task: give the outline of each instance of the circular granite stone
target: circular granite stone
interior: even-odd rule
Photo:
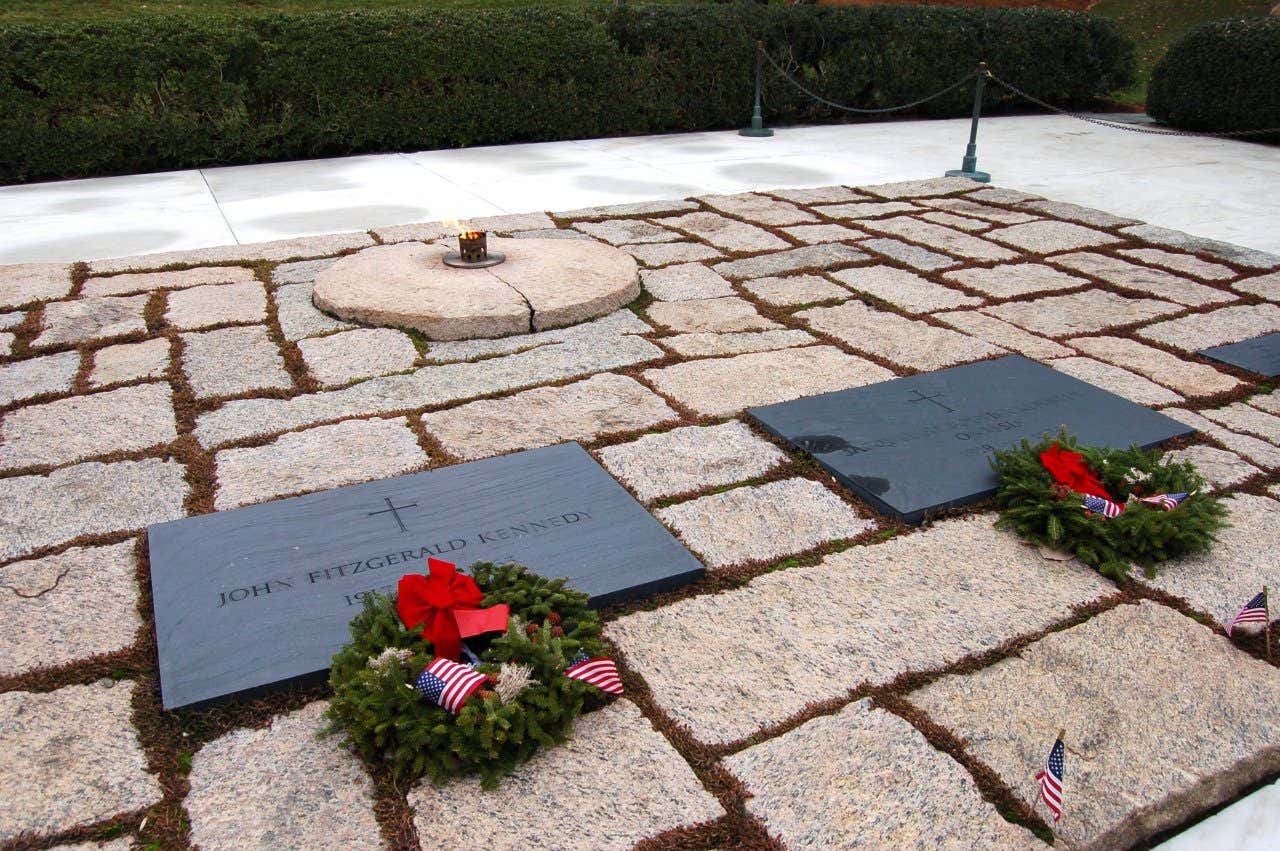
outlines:
[[[413,242],[371,247],[343,258],[316,276],[313,299],[317,307],[342,319],[420,331],[431,340],[455,340],[482,337],[498,337],[572,325],[609,313],[638,297],[640,290],[635,259],[621,250],[595,242],[547,239],[488,239],[489,251],[506,254],[506,262],[485,269],[459,269],[443,265],[443,256],[454,249],[453,241],[427,244]]]

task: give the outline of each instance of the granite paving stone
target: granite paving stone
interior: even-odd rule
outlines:
[[[839,224],[826,223],[828,224],[812,224],[800,225],[783,228],[784,233],[806,244],[849,241],[865,238],[867,234]]]
[[[860,516],[837,496],[817,482],[801,478],[792,478],[760,485],[741,487],[659,509],[654,514],[671,527],[692,551],[702,556],[708,567],[717,568],[749,562],[770,560],[806,550],[825,542],[852,538],[876,526],[876,522]]]
[[[1165,408],[1160,412],[1194,428],[1195,428],[1228,449],[1248,459],[1259,466],[1270,469],[1280,468],[1280,449],[1268,442],[1252,436],[1239,433],[1226,428],[1196,412],[1180,408]]]
[[[1124,218],[1099,210],[1070,203],[1041,199],[1028,199],[1017,202],[1011,202],[1024,209],[1031,210],[1056,218],[1100,228],[1115,228],[1138,224],[1135,220]]]
[[[877,238],[858,242],[860,247],[905,264],[921,271],[934,271],[951,268],[961,265],[960,261],[948,256],[934,252],[924,248],[894,239],[886,238]]]
[[[1040,217],[1028,213],[1005,209],[974,201],[967,198],[942,198],[940,199],[928,199],[920,201],[922,205],[951,213],[983,219],[993,223],[1008,225],[1021,224],[1037,220]]]
[[[297,341],[307,337],[356,328],[355,324],[340,320],[315,308],[312,298],[313,294],[313,282],[279,287],[273,294],[277,309],[277,317],[284,339],[291,341]]]
[[[617,851],[632,848],[640,840],[667,831],[708,822],[725,815],[719,803],[705,790],[687,764],[627,699],[579,717],[572,735],[564,744],[539,751],[492,791],[480,790],[478,780],[468,779],[440,788],[424,782],[407,795],[423,851],[480,848],[501,851]],[[620,770],[625,770],[625,782],[619,782]]]
[[[85,282],[81,291],[83,296],[100,296],[123,295],[160,290],[175,290],[207,285],[252,283],[256,281],[253,270],[243,266],[221,266],[217,267],[200,267],[182,270],[145,273],[128,273],[109,276],[90,277]]]
[[[543,346],[562,344],[574,346],[584,345],[609,346],[618,335],[651,333],[654,329],[630,310],[623,309],[594,320],[563,328],[499,338],[479,338],[455,341],[430,342],[425,357],[430,362],[452,362],[519,352]]]
[[[1149,325],[1135,332],[1141,337],[1192,352],[1218,345],[1237,342],[1280,330],[1280,306],[1269,304],[1228,306],[1205,313],[1198,313]]]
[[[108,546],[71,548],[62,553],[40,559],[20,561],[0,567],[0,616],[7,627],[0,636],[0,675],[15,675],[39,668],[59,666],[99,654],[117,651],[132,645],[142,624],[137,608],[135,541],[128,540]]]
[[[789,244],[780,238],[759,227],[709,212],[697,212],[663,220],[664,225],[685,231],[722,250],[733,252],[746,252],[769,251],[788,248]]]
[[[657,201],[646,201],[582,208],[555,214],[557,218],[568,220],[599,218],[649,216],[658,216],[697,210],[698,204],[687,200],[661,200]]]
[[[92,368],[88,378],[90,386],[97,388],[140,379],[165,377],[170,361],[170,341],[165,338],[153,338],[140,343],[131,343],[112,345],[99,349],[93,353]]]
[[[659,269],[641,270],[640,275],[644,287],[656,299],[663,301],[673,301],[685,299],[703,299],[734,295],[732,285],[713,270],[702,264],[692,262],[666,266]]]
[[[984,312],[1039,334],[1052,337],[1062,337],[1099,331],[1113,327],[1129,325],[1181,311],[1182,307],[1173,303],[1152,299],[1131,298],[1099,290],[1088,290],[1077,293],[1045,297],[1030,301],[1012,302],[984,308]]]
[[[194,755],[189,776],[190,790],[183,803],[191,821],[191,841],[205,851],[236,851],[247,848],[381,849],[382,845],[378,823],[374,816],[375,790],[358,757],[343,747],[340,737],[319,737],[327,701],[318,701],[275,719],[267,729],[239,729],[212,741]]]
[[[73,844],[62,844],[54,846],[52,851],[129,851],[133,846],[131,838],[127,835],[111,840],[78,842]]]
[[[0,332],[0,355],[11,355],[16,338],[13,333],[5,332]]]
[[[341,259],[334,257],[300,261],[280,264],[273,269],[271,276],[273,283],[279,286],[302,283],[313,284],[319,273],[332,266]]]
[[[881,366],[847,354],[832,346],[812,346],[738,355],[730,358],[706,359],[646,370],[643,378],[663,393],[699,413],[714,416],[733,414],[749,407],[769,404],[890,379],[895,375]]]
[[[170,443],[178,437],[171,388],[165,383],[152,383],[80,396],[76,396],[21,408],[6,415],[0,423],[0,470],[10,470],[32,466],[57,465],[118,452],[144,450]]]
[[[910,313],[921,313],[980,304],[980,299],[929,281],[915,274],[890,266],[864,266],[834,272],[831,276],[855,290],[900,307]]]
[[[412,223],[376,228],[373,232],[383,244],[390,244],[411,241],[429,242],[453,235],[457,232],[457,228],[446,228],[442,222],[434,221],[432,222]]]
[[[402,331],[386,328],[362,328],[298,341],[298,347],[310,373],[320,384],[329,386],[346,384],[352,381],[412,369],[419,355],[412,339]]]
[[[606,625],[605,634],[650,687],[656,703],[703,742],[726,745],[793,716],[809,703],[841,696],[860,684],[886,684],[907,671],[934,671],[972,654],[987,652],[1018,636],[1034,634],[1070,616],[1074,607],[1114,595],[1115,587],[1079,562],[1049,561],[1011,534],[993,529],[994,515],[942,521],[926,530],[828,556],[820,564],[763,574],[740,589],[682,600],[655,610],[627,615]]]
[[[1014,205],[1037,200],[1041,200],[1040,196],[1002,187],[987,186],[967,194],[967,198],[984,203]]]
[[[342,233],[301,237],[258,243],[249,243],[179,251],[154,253],[120,258],[92,261],[89,265],[92,274],[105,274],[139,270],[158,269],[175,264],[205,265],[209,264],[266,261],[279,262],[337,254],[374,245],[374,240],[367,233]]]
[[[674,242],[624,246],[624,249],[634,257],[643,265],[649,267],[660,267],[678,263],[694,262],[711,259],[719,259],[723,256],[716,248],[697,242]]]
[[[545,212],[532,212],[530,213],[520,213],[502,214],[471,218],[463,220],[468,224],[479,230],[500,234],[509,234],[515,232],[555,227],[555,223]]]
[[[75,300],[49,303],[45,306],[42,318],[42,331],[33,343],[33,347],[40,348],[69,344],[78,344],[113,337],[146,332],[144,312],[149,296],[140,295],[131,297],[88,297]]]
[[[731,332],[727,333],[701,332],[684,333],[657,339],[661,345],[678,354],[690,357],[714,355],[730,355],[806,345],[817,342],[816,338],[804,331],[796,329],[781,329],[755,332]]]
[[[1274,390],[1269,393],[1258,393],[1248,398],[1248,403],[1253,406],[1267,412],[1280,415],[1280,390]]]
[[[849,705],[836,714],[816,718],[783,735],[726,758],[725,767],[745,783],[748,795],[745,807],[790,848],[924,848],[964,851],[971,849],[1026,849],[1044,846],[1028,830],[1005,821],[981,795],[968,771],[943,752],[936,750],[908,721],[873,706],[868,698]]]
[[[579,231],[570,229],[549,228],[533,230],[517,231],[509,234],[510,238],[521,239],[561,239],[593,241],[593,237]]]
[[[162,791],[155,776],[147,772],[147,761],[131,723],[134,683],[107,681],[111,684],[74,685],[43,693],[12,691],[0,695],[0,763],[0,781],[6,790],[5,806],[0,808],[0,842],[14,839],[19,833],[51,834],[98,822],[120,813],[128,813],[147,808],[161,799]]]
[[[776,329],[781,327],[777,322],[763,317],[749,301],[736,297],[726,297],[651,303],[646,312],[650,320],[657,325],[665,327],[673,331],[699,331],[722,332]]]
[[[1271,274],[1246,278],[1232,285],[1237,291],[1273,301],[1280,300],[1280,272]]]
[[[834,336],[857,349],[883,358],[898,365],[926,371],[1000,354],[1005,350],[974,337],[873,308],[858,301],[850,301],[837,306],[812,308],[795,314],[816,331]]]
[[[1047,254],[1089,247],[1113,244],[1122,241],[1106,233],[1072,223],[1049,220],[1041,220],[993,230],[985,234],[986,238],[1036,254]]]
[[[1236,300],[1236,296],[1229,292],[1202,285],[1164,271],[1146,267],[1105,255],[1089,252],[1079,252],[1052,257],[1050,261],[1056,265],[1099,278],[1116,286],[1187,305],[1196,307]]]
[[[632,442],[601,448],[597,453],[605,468],[634,492],[638,499],[646,502],[702,489],[730,484],[760,476],[788,460],[787,455],[772,444],[758,437],[742,422],[735,420],[715,426],[686,426],[663,433],[646,435]]]
[[[1280,728],[1274,722],[1274,709],[1280,697],[1280,671],[1237,650],[1223,637],[1168,607],[1148,601],[1118,607],[1072,628],[1050,634],[1012,656],[973,674],[946,676],[907,698],[967,745],[968,752],[993,770],[1013,793],[1045,815],[1034,779],[1059,728],[1066,728],[1065,812],[1061,821],[1052,822],[1057,839],[1072,849],[1125,848],[1205,811],[1280,768]]]
[[[817,211],[830,218],[855,221],[882,216],[892,215],[907,212],[917,212],[919,208],[910,203],[904,202],[882,202],[866,200],[815,207]]]
[[[1009,263],[997,265],[991,268],[971,268],[952,271],[942,274],[945,279],[996,298],[1011,298],[1035,293],[1065,290],[1090,285],[1089,280],[1064,273],[1045,265],[1036,263]]]
[[[1219,241],[1195,236],[1180,231],[1149,224],[1142,224],[1123,228],[1125,234],[1154,245],[1207,255],[1245,267],[1267,270],[1280,268],[1280,256]]]
[[[74,378],[80,367],[81,357],[78,351],[69,351],[0,365],[0,404],[5,405],[47,394],[69,392]]]
[[[989,230],[994,226],[991,222],[943,211],[935,211],[923,213],[918,217],[924,220],[968,232],[974,233]]]
[[[827,269],[840,265],[869,260],[869,256],[853,247],[838,243],[828,243],[803,247],[716,264],[713,268],[720,274],[733,279],[755,278],[782,275],[792,272],[814,269]]]
[[[955,177],[940,177],[927,179],[906,181],[855,187],[859,191],[881,198],[932,197],[970,192],[981,187],[981,185],[967,178]]]
[[[1200,410],[1201,414],[1225,427],[1237,432],[1250,434],[1280,445],[1280,417],[1241,402],[1237,402],[1220,408]]]
[[[1016,259],[1018,255],[1014,252],[978,237],[933,223],[906,216],[865,223],[861,226],[868,230],[922,244],[938,251],[968,259],[995,261]],[[1016,226],[1028,227],[1033,225]]]
[[[15,307],[33,302],[61,298],[69,294],[72,288],[71,269],[68,264],[48,263],[30,263],[13,265],[0,265],[0,308]]]
[[[827,186],[825,187],[768,190],[768,194],[794,203],[807,205],[852,202],[866,199],[866,197],[843,186]]]
[[[276,346],[270,339],[264,326],[246,326],[183,334],[181,338],[183,343],[182,368],[197,398],[228,396],[256,390],[292,388],[292,380],[284,368],[284,362]]]
[[[1141,405],[1156,406],[1178,403],[1185,400],[1181,395],[1124,369],[1086,357],[1067,357],[1048,362],[1053,368]]]
[[[1207,365],[1187,360],[1128,338],[1100,336],[1075,338],[1068,341],[1073,346],[1092,357],[1121,366],[1189,396],[1206,396],[1233,391],[1242,385],[1240,381]]]
[[[296,493],[321,490],[372,480],[389,478],[426,467],[430,462],[404,418],[393,420],[373,419],[348,421],[286,434],[275,441],[259,447],[221,450],[215,457],[217,480],[215,509],[220,511]]]
[[[850,292],[842,287],[822,277],[814,275],[799,275],[788,277],[778,277],[774,276],[744,281],[741,286],[753,296],[766,304],[774,306],[792,306],[839,299],[846,299],[850,297]]]
[[[23,324],[26,318],[26,311],[14,311],[0,314],[0,329],[13,329]]]
[[[728,195],[707,195],[699,198],[703,203],[723,213],[762,225],[772,227],[814,222],[819,221],[817,217],[798,208],[794,204],[750,192]]]
[[[167,297],[166,323],[181,330],[192,330],[233,323],[260,323],[266,320],[266,294],[262,283],[254,281],[245,283],[222,285],[203,285],[171,293]]]
[[[1145,248],[1143,249],[1122,249],[1117,252],[1127,258],[1207,281],[1218,281],[1229,280],[1236,277],[1236,271],[1222,264],[1207,262],[1189,254],[1171,252],[1160,249]]]
[[[1263,472],[1234,453],[1201,444],[1197,444],[1181,449],[1168,451],[1165,456],[1169,463],[1188,461],[1192,462],[1198,471],[1206,480],[1211,488],[1219,489],[1228,488]]]
[[[677,420],[679,416],[655,394],[633,379],[612,374],[601,374],[566,386],[534,388],[502,399],[482,400],[422,416],[422,425],[448,452],[462,460],[471,460],[520,449],[526,449],[574,440],[586,442],[603,435],[634,431]]]
[[[574,226],[584,233],[613,245],[619,245],[635,243],[646,243],[667,242],[679,239],[681,235],[673,230],[642,220],[610,219],[598,222],[580,222]]]
[[[1033,334],[1006,322],[976,310],[941,312],[934,314],[936,318],[961,331],[1005,349],[1018,352],[1029,357],[1039,359],[1068,356],[1072,353],[1070,349],[1048,339]]]

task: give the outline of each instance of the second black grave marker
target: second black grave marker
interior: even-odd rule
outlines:
[[[672,589],[702,576],[704,567],[578,445],[571,443],[156,525],[147,530],[163,705],[166,710],[324,675],[333,654],[349,639],[347,624],[360,609],[365,591],[391,591],[404,573],[426,573],[429,555],[466,567],[476,561],[517,561],[548,577],[568,576],[570,585],[589,594],[595,607]]]
[[[1267,377],[1280,376],[1280,333],[1273,333],[1236,343],[1204,349],[1198,353],[1213,360]]]
[[[748,410],[748,414],[771,432],[812,455],[844,485],[884,513],[917,524],[929,513],[974,502],[995,494],[997,480],[989,465],[990,454],[1025,439],[1038,440],[1045,433],[1056,434],[1063,425],[1085,444],[1124,447],[1134,444],[1147,448],[1196,431],[1191,427],[1022,356],[1015,355]]]

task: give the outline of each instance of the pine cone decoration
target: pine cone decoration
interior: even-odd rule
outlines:
[[[551,624],[556,625],[560,624],[562,621],[562,617],[556,612],[552,611],[547,615],[547,619]]]
[[[538,632],[540,628],[538,624],[534,623],[529,623],[526,627],[526,634],[532,637]]]
[[[553,637],[563,637],[565,633],[564,629],[560,626],[552,626],[551,633]]]

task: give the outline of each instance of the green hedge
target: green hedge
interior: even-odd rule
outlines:
[[[1193,30],[1172,46],[1154,71],[1147,104],[1148,112],[1158,119],[1178,128],[1217,132],[1280,128],[1280,18],[1269,17],[1209,22]]]
[[[770,6],[739,4],[361,12],[228,18],[169,15],[114,23],[0,27],[0,182],[396,150],[735,127],[749,116],[753,47],[757,37],[828,98],[869,107],[893,105],[939,89],[985,58],[996,71],[1038,95],[1065,102],[1094,98],[1129,84],[1134,65],[1132,44],[1107,20],[1080,13],[959,8]],[[768,122],[775,124],[838,118],[775,78],[766,88]],[[929,115],[966,115],[972,94],[963,89],[926,107]]]

